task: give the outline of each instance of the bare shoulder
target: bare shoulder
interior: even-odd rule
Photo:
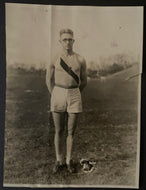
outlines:
[[[59,58],[59,54],[57,54],[54,56],[53,57],[51,60],[50,66],[53,67],[54,67],[56,62]]]
[[[79,62],[82,66],[86,66],[86,60],[84,59],[85,58],[80,55],[76,53],[77,57],[77,58]]]

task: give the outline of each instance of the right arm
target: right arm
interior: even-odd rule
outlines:
[[[48,89],[50,93],[51,94],[54,87],[54,83],[55,83],[54,79],[54,75],[55,67],[53,63],[49,64],[49,66],[47,67],[46,76],[46,84]]]

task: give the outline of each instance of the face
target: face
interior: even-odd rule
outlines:
[[[63,49],[67,50],[71,50],[73,46],[74,40],[72,35],[68,33],[63,33],[60,38],[60,40],[59,40],[63,48]]]

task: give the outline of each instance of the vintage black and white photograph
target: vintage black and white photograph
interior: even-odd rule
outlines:
[[[143,32],[143,6],[72,6],[50,5],[6,3],[6,99],[5,122],[4,168],[4,178],[3,183],[4,187],[90,187],[139,188],[140,142],[141,76],[142,72]]]

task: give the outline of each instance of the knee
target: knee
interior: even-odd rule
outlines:
[[[74,135],[74,130],[70,130],[72,129],[68,130],[68,136],[73,137]]]
[[[55,131],[55,135],[60,136],[64,135],[63,134],[64,129],[63,131],[63,129],[58,129],[56,130]]]

